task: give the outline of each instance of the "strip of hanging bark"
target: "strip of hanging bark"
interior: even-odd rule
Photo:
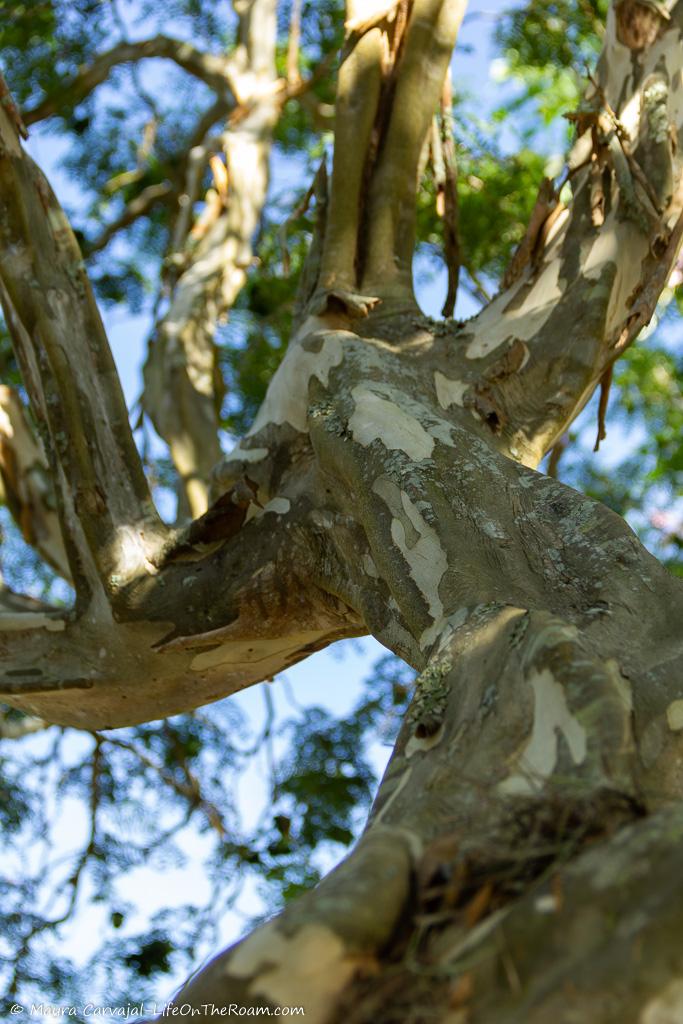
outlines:
[[[598,427],[596,441],[594,447],[594,452],[598,451],[602,440],[606,438],[606,434],[605,419],[608,406],[609,396],[613,373],[613,364],[610,364],[606,369],[600,381],[600,392],[598,412]]]
[[[203,175],[210,156],[222,147],[223,134],[210,135],[210,130],[226,111],[224,107],[215,104],[200,120],[189,142],[182,172],[179,176],[178,196],[178,205],[172,229],[168,255],[165,260],[162,270],[162,279],[166,287],[171,287],[175,282],[184,268],[187,260],[184,252],[191,228],[194,209],[200,195]]]
[[[437,212],[439,212],[438,200],[441,196],[444,239],[444,255],[448,276],[447,295],[441,312],[444,317],[452,317],[456,305],[461,259],[461,253],[459,237],[459,212],[457,182],[457,163],[452,124],[452,93],[449,69],[446,76],[440,102],[441,109],[438,121],[443,167],[443,177],[441,186],[437,185]]]
[[[203,209],[195,221],[189,233],[188,239],[190,244],[199,242],[216,222],[227,205],[227,173],[221,182],[223,187],[221,192],[217,187],[209,187],[205,193]],[[223,166],[219,158],[214,156],[210,158],[209,163],[213,171],[216,162]],[[214,184],[216,179],[214,173]]]
[[[312,184],[315,206],[312,239],[300,275],[293,310],[292,335],[297,332],[307,313],[308,306],[318,286],[326,228],[328,196],[328,177],[326,160],[324,156]]]
[[[558,474],[558,469],[560,460],[569,443],[569,435],[565,433],[560,437],[551,450],[548,464],[547,475],[557,480]]]
[[[532,261],[543,225],[557,206],[558,200],[552,179],[546,177],[542,181],[527,229],[504,274],[501,283],[501,290],[506,290],[519,279],[527,265]]]
[[[392,70],[394,70],[400,55],[406,36],[406,31],[414,0],[398,0],[394,17],[389,19],[391,30],[389,34],[389,45],[392,64]]]
[[[663,231],[652,239],[647,257],[643,266],[641,281],[627,301],[627,305],[631,310],[623,323],[610,340],[605,359],[612,362],[626,350],[652,318],[662,291],[666,285],[679,253],[683,239],[683,181],[671,205],[679,209],[678,217],[669,232]]]
[[[438,116],[436,114],[432,122],[429,140],[429,158],[421,156],[420,173],[420,180],[424,172],[424,165],[430,162],[435,189],[435,209],[438,217],[442,218],[445,210],[444,189],[444,181],[445,173],[444,169],[443,146]]]
[[[603,175],[608,157],[614,171],[626,211],[635,222],[641,223],[646,231],[655,223],[662,210],[662,204],[647,175],[632,151],[632,141],[617,114],[608,101],[603,88],[591,74],[589,78],[595,90],[594,101],[599,99],[601,105],[588,114],[577,113],[565,115],[571,121],[576,121],[578,126],[590,122],[593,157]],[[595,226],[600,226],[604,220],[604,194],[601,205],[602,220],[594,221]],[[675,146],[675,135],[667,144]],[[648,120],[648,112],[643,109],[644,117]],[[643,195],[637,193],[636,182]],[[598,193],[604,186],[604,177]],[[600,201],[596,194],[596,205]],[[644,130],[641,123],[641,137]]]
[[[544,251],[551,231],[557,221],[568,208],[559,200],[542,225],[532,257],[532,262],[535,266]],[[559,189],[557,193],[559,196]]]

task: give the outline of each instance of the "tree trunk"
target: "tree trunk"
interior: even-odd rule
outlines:
[[[648,7],[621,4],[612,14],[605,51],[569,163],[575,200],[566,211],[553,194],[506,276],[506,288],[477,318],[462,326],[429,323],[410,302],[408,204],[382,202],[401,191],[400,158],[413,182],[417,145],[391,155],[392,185],[384,183],[402,82],[394,83],[394,106],[375,101],[382,143],[366,156],[359,226],[350,243],[347,207],[334,234],[334,180],[315,311],[337,317],[331,330],[322,319],[303,325],[248,440],[231,457],[229,480],[248,470],[272,500],[272,477],[257,472],[286,424],[309,432],[320,499],[317,521],[331,532],[334,552],[320,581],[359,613],[376,637],[421,670],[412,704],[365,831],[355,850],[318,888],[203,969],[175,999],[206,1011],[208,1003],[303,1007],[314,1021],[570,1022],[663,1024],[683,1019],[683,962],[673,938],[683,922],[681,883],[674,863],[681,842],[683,609],[682,589],[644,549],[619,516],[533,470],[649,315],[680,244],[680,186],[675,188],[671,145],[649,137],[655,93],[680,63],[680,4],[669,26]],[[659,194],[647,195],[628,143],[628,131],[659,168]],[[596,218],[591,162],[610,167],[608,213]],[[621,36],[639,20],[652,29],[631,55]],[[343,69],[339,90],[369,89],[362,70]],[[435,102],[414,92],[409,127]],[[347,149],[334,161],[346,189],[353,183]],[[424,3],[411,12],[441,17],[458,6]],[[308,385],[298,403],[292,393],[309,358]],[[389,53],[411,46],[413,21],[399,47],[387,31]],[[665,89],[658,99],[667,126],[673,115]]]
[[[683,590],[641,545],[621,517],[535,469],[651,314],[677,256],[683,230],[681,172],[673,141],[683,129],[680,95],[682,7],[622,0],[610,14],[604,54],[577,123],[577,142],[567,164],[574,198],[567,208],[548,187],[500,294],[472,321],[436,323],[421,315],[412,293],[416,177],[464,7],[458,0],[349,3],[348,39],[339,76],[334,167],[309,278],[315,281],[304,317],[250,432],[216,471],[212,508],[182,533],[167,532],[155,518],[139,474],[121,454],[131,448],[119,396],[112,387],[85,445],[89,386],[107,345],[89,321],[70,316],[70,343],[82,369],[75,384],[63,370],[63,345],[49,310],[79,309],[86,282],[60,270],[68,237],[49,194],[40,250],[23,218],[6,218],[3,304],[46,430],[72,575],[79,591],[78,615],[27,611],[3,633],[2,699],[44,719],[92,727],[125,724],[194,707],[271,675],[335,638],[369,632],[420,671],[416,692],[365,832],[353,852],[320,886],[200,971],[176,998],[209,1019],[214,1006],[305,1006],[307,1021],[569,1022],[658,1024],[683,1019],[683,961],[675,937],[683,912],[676,856],[683,834],[683,695],[681,691]],[[5,109],[2,185],[23,212],[42,181],[25,162]],[[30,291],[42,280],[54,305],[41,317],[33,315]]]
[[[683,619],[682,587],[643,549],[622,518],[555,481],[517,464],[422,400],[412,354],[421,350],[419,334],[409,333],[406,349],[329,332],[319,347],[339,345],[345,356],[329,372],[328,387],[316,382],[307,414],[328,505],[326,510],[345,579],[335,578],[335,592],[359,608],[379,639],[422,669],[413,700],[364,835],[352,855],[313,892],[209,966],[175,1000],[180,1004],[305,1005],[307,1019],[515,1021],[661,1021],[671,999],[681,1012],[680,958],[671,943],[683,913],[675,861],[683,834],[679,798],[683,781],[680,623]],[[401,391],[397,383],[405,350],[411,370]]]

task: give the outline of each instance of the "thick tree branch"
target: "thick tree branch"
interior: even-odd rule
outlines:
[[[551,614],[488,602],[465,610],[448,627],[423,671],[365,833],[355,850],[319,887],[199,971],[175,999],[208,1014],[206,1004],[269,1007],[301,1005],[315,1024],[348,1019],[360,991],[371,1008],[356,1019],[375,1019],[371,995],[379,973],[405,970],[409,987],[420,967],[472,960],[466,955],[481,944],[492,953],[491,933],[511,917],[521,941],[531,927],[540,935],[556,932],[552,914],[563,911],[559,887],[549,890],[557,897],[546,917],[529,909],[539,891],[548,892],[548,879],[561,871],[573,895],[566,918],[572,920],[579,892],[572,879],[595,876],[596,840],[609,845],[615,832],[614,856],[629,880],[652,876],[637,869],[639,844],[668,863],[675,849],[666,820],[641,823],[644,810],[681,797],[679,772],[663,767],[680,745],[672,726],[662,738],[663,748],[645,773],[635,754],[635,736],[650,728],[665,734],[671,688],[650,701],[651,678],[641,668],[624,672],[610,649],[620,636],[590,618],[583,629]],[[476,999],[490,1007],[510,1005],[508,985],[495,985],[482,970]],[[623,875],[612,871],[593,887],[593,898],[608,915]],[[524,989],[526,1006],[544,1001],[547,984]],[[398,921],[415,936],[409,957]],[[566,960],[567,937],[556,938]],[[532,964],[537,949],[521,948]],[[421,957],[428,942],[435,959]],[[311,969],[310,947],[315,948],[315,969]],[[527,1018],[509,1015],[510,1024]]]
[[[94,60],[92,64],[83,68],[57,91],[46,97],[36,105],[24,112],[24,122],[29,125],[69,110],[84,99],[107,78],[112,69],[122,64],[153,58],[162,58],[172,60],[187,72],[203,81],[221,97],[233,97],[232,71],[229,59],[200,51],[190,43],[165,36],[160,34],[151,39],[134,42],[122,42]]]
[[[292,905],[290,910],[252,932],[247,939],[223,953],[196,974],[174,999],[177,1005],[190,1004],[202,1020],[209,1017],[201,1010],[208,1004],[272,1007],[304,1005],[307,1020],[320,1024],[330,1019],[341,993],[355,976],[373,972],[376,954],[392,936],[410,895],[410,844],[400,829],[379,830],[361,841],[353,853],[326,878],[317,889]]]
[[[342,601],[320,590],[315,581],[321,556],[319,529],[310,515],[310,502],[291,500],[283,496],[264,509],[253,508],[248,521],[233,535],[189,543],[146,575],[139,574],[117,595],[116,618],[43,612],[9,614],[0,620],[0,700],[52,722],[88,729],[110,728],[170,716],[218,699],[279,672],[327,644],[363,631],[357,615]]]
[[[384,45],[381,28],[377,27],[363,34],[343,61],[338,73],[335,115],[335,145],[327,219],[320,271],[320,287],[325,290],[352,292],[356,289],[356,262],[362,207],[361,189],[367,152],[378,107],[382,78],[382,60]],[[359,16],[372,4],[348,3],[347,10],[349,20]]]
[[[332,183],[318,285],[318,294],[309,307],[314,314],[341,308],[356,316],[366,316],[379,300],[395,299],[404,305],[414,303],[412,291],[412,262],[415,234],[415,202],[417,173],[420,155],[442,92],[444,78],[465,6],[464,0],[421,0],[387,3],[381,0],[347,4],[347,41],[338,78]]]
[[[624,3],[610,10],[603,54],[581,110],[575,116],[578,137],[567,164],[573,197],[568,209],[558,202],[549,182],[544,183],[526,237],[504,279],[502,292],[460,332],[459,356],[450,359],[450,369],[438,386],[444,401],[469,409],[473,418],[488,426],[493,442],[511,456],[534,466],[559,438],[588,399],[608,368],[649,321],[677,258],[683,235],[683,183],[681,161],[672,141],[683,128],[683,114],[671,86],[680,74],[683,4],[674,5],[669,19],[642,5]],[[620,21],[628,7],[635,19],[644,18],[652,32],[635,41]]]
[[[58,498],[72,576],[78,589],[114,591],[124,581],[144,569],[146,551],[157,545],[161,530],[130,430],[126,407],[101,320],[81,260],[81,255],[65,215],[42,173],[23,151],[14,126],[6,113],[0,110],[0,205],[0,273],[4,313],[19,358],[36,420],[41,425]]]
[[[184,233],[208,154],[205,147],[192,151],[188,164],[185,206],[178,219],[173,241],[176,248],[169,261],[172,272],[180,274],[174,281],[168,311],[156,328],[145,369],[143,404],[160,436],[167,442],[183,488],[191,517],[207,511],[209,474],[222,455],[218,440],[218,420],[223,392],[214,343],[216,325],[226,317],[246,279],[253,256],[252,243],[267,194],[271,137],[285,94],[278,86],[275,62],[276,29],[274,0],[255,0],[240,17],[240,45],[234,59],[240,70],[235,79],[240,102],[239,117],[232,118],[221,142],[227,164],[213,163],[214,184],[207,194],[205,209],[186,238]]]
[[[384,295],[403,294],[412,286],[412,262],[415,239],[415,200],[417,169],[421,151],[442,93],[444,80],[466,4],[466,0],[413,0],[402,50],[396,66],[397,78],[392,93],[390,111],[386,124],[382,126],[383,137],[371,183],[367,214],[367,246],[362,290]]]

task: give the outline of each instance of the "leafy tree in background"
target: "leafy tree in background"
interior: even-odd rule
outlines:
[[[681,589],[606,506],[629,517],[644,541],[677,573],[682,533],[674,500],[681,469],[680,369],[670,343],[680,272],[681,3],[534,2],[507,10],[495,29],[504,99],[488,118],[446,73],[463,5],[453,0],[339,3],[60,2],[2,4],[2,53],[7,82],[28,126],[40,123],[69,142],[63,164],[84,195],[68,222],[40,172],[21,149],[22,123],[7,94],[3,102],[0,174],[3,387],[0,396],[0,459],[6,508],[0,692],[3,701],[0,797],[11,867],[4,875],[2,953],[10,1000],[37,991],[52,1002],[159,996],[165,975],[207,953],[218,920],[248,876],[261,879],[277,917],[203,970],[184,988],[180,1003],[305,1004],[308,1019],[359,1019],[546,1020],[567,1008],[587,1021],[646,1019],[682,1003],[671,937],[680,929],[680,627]],[[269,713],[251,745],[231,701],[191,711],[272,674],[336,639],[371,632],[397,654],[378,665],[351,717],[341,721],[314,707],[278,728]],[[136,865],[180,862],[188,822],[212,837],[207,905],[160,914],[143,934],[131,933],[116,882]],[[139,458],[90,288],[101,303],[153,311],[142,399],[135,424]],[[88,893],[110,905],[108,934],[82,970],[59,953],[59,932]],[[340,851],[357,835],[375,783],[364,749],[378,731],[393,740],[401,713],[404,722],[368,827],[350,857],[318,887],[316,850]],[[252,831],[241,828],[232,791],[256,751],[271,750],[272,805]],[[90,834],[71,859],[52,862],[49,794],[86,803]],[[598,431],[620,422],[634,440],[608,473],[588,453],[597,427],[576,415],[599,384]],[[423,273],[447,266],[445,320],[423,317],[414,301],[411,271],[415,251]],[[269,163],[289,160],[302,190],[268,197]],[[566,163],[549,181],[547,140],[572,147]],[[483,308],[471,321],[453,320],[458,291]],[[154,510],[147,483],[164,508],[175,495],[176,522],[166,526]],[[148,441],[149,422],[169,448],[166,459]],[[219,435],[245,438],[223,458]],[[659,319],[662,327],[630,348],[643,326]],[[421,672],[410,708],[405,710],[414,670]],[[545,453],[549,477],[532,472]]]

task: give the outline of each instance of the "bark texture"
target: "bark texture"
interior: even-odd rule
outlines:
[[[265,678],[336,638],[369,632],[421,672],[414,698],[365,832],[354,851],[318,888],[201,970],[176,998],[211,1016],[208,1005],[305,1006],[307,1021],[567,1022],[660,1024],[683,1016],[683,963],[674,937],[681,924],[680,871],[683,705],[683,592],[616,514],[535,469],[651,314],[678,254],[683,230],[680,147],[683,4],[645,6],[624,0],[610,11],[604,53],[577,122],[577,143],[567,162],[574,197],[566,208],[546,183],[529,232],[496,298],[466,325],[425,319],[414,302],[411,277],[417,172],[463,12],[460,0],[349,4],[348,37],[339,74],[335,156],[319,241],[312,251],[306,312],[249,433],[213,473],[213,505],[182,532],[163,528],[151,507],[94,307],[55,199],[21,150],[15,122],[2,108],[2,196],[2,263],[3,300],[53,471],[66,550],[80,598],[73,614],[31,610],[14,615],[1,636],[0,698],[40,718],[95,729],[181,712]],[[67,322],[72,368],[64,367]],[[195,323],[187,338],[207,338]]]

